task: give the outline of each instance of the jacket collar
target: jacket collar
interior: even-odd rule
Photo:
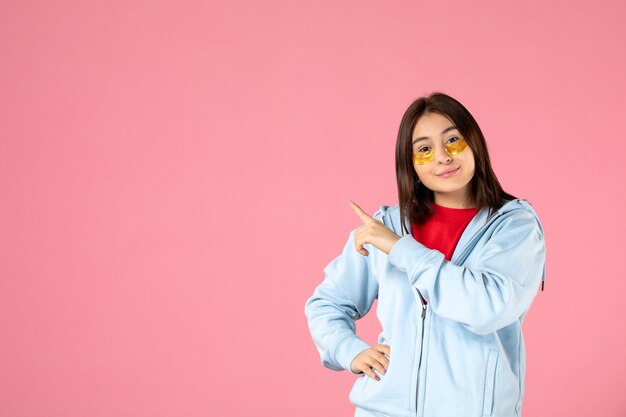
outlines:
[[[517,210],[525,210],[532,214],[537,222],[542,235],[545,232],[536,212],[532,206],[527,200],[521,199],[513,199],[511,200],[503,200],[504,204],[496,211],[489,215],[490,208],[486,207],[482,208],[472,219],[461,236],[457,246],[463,248],[481,229],[501,215]],[[380,209],[381,215],[381,221],[388,227],[401,236],[407,235],[400,226],[400,214],[399,203],[391,208],[382,204]],[[541,290],[543,291],[545,279],[545,265],[544,267]],[[411,224],[407,218],[405,225],[407,230],[411,230]]]

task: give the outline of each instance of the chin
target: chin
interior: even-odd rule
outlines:
[[[433,188],[429,187],[432,190],[438,192],[447,193],[451,193],[456,192],[462,189],[468,185],[470,181],[464,182],[466,181],[458,182],[451,182],[447,180],[441,180],[433,184]]]

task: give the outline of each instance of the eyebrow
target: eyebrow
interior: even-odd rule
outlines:
[[[413,143],[413,145],[422,140],[429,139],[429,137],[428,136],[424,136],[413,139],[412,145]],[[441,135],[443,135],[446,133],[451,130],[458,129],[456,126],[453,125],[445,129],[441,132]]]

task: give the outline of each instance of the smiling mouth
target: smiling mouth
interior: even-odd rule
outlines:
[[[461,167],[457,167],[457,168],[451,171],[447,172],[443,174],[438,174],[439,177],[447,178],[448,177],[455,174],[459,169]]]

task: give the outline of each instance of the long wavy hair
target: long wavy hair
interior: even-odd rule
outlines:
[[[453,98],[441,92],[435,92],[427,96],[416,99],[408,108],[402,118],[399,129],[396,146],[396,172],[402,229],[407,232],[405,222],[423,223],[433,212],[434,193],[419,180],[414,168],[412,158],[413,154],[412,135],[416,124],[421,116],[428,113],[438,113],[449,119],[458,129],[467,142],[473,153],[475,161],[475,171],[469,185],[469,196],[479,208],[490,207],[489,217],[507,201],[518,198],[503,190],[492,168],[485,139],[476,121],[467,109],[459,102]]]

